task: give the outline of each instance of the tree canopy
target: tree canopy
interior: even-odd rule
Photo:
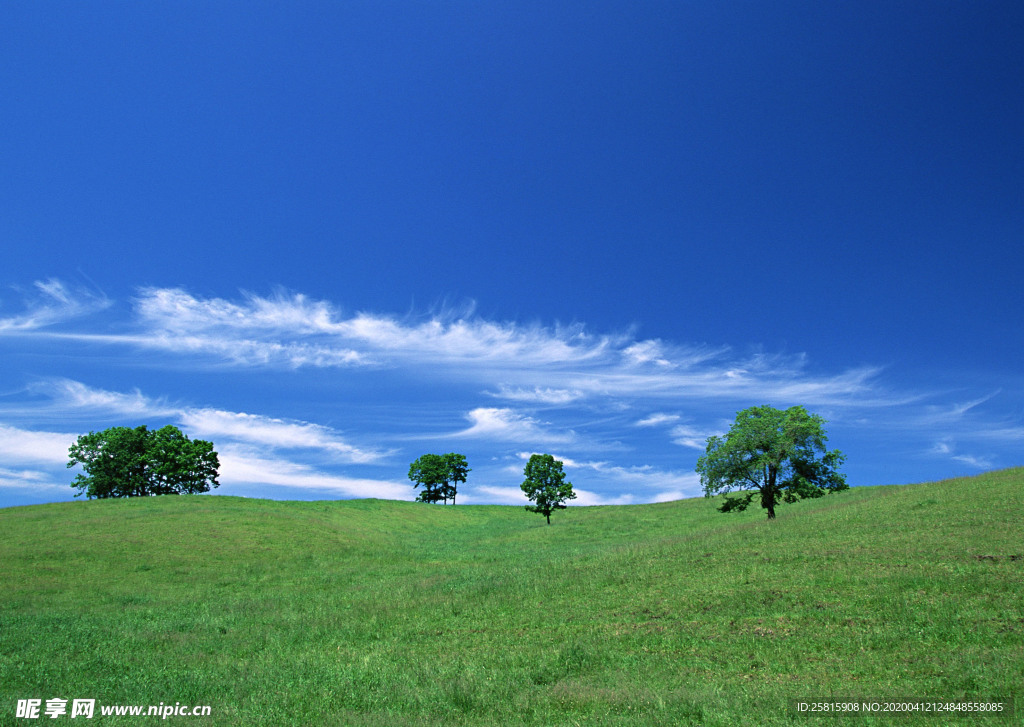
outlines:
[[[782,411],[769,406],[756,406],[739,412],[733,425],[724,437],[714,436],[708,439],[705,454],[699,458],[696,468],[707,497],[738,489],[747,491],[739,497],[727,497],[719,509],[723,512],[744,510],[760,494],[761,506],[767,510],[769,520],[775,518],[775,506],[781,502],[791,503],[803,498],[814,498],[849,488],[845,478],[837,469],[846,458],[840,451],[826,449],[825,421],[821,416],[809,414],[802,406],[795,406]]]
[[[86,495],[87,499],[172,494],[192,494],[206,492],[219,486],[218,477],[219,460],[211,442],[203,440],[191,440],[175,427],[168,425],[154,431],[145,427],[114,427],[80,436],[70,448],[68,468],[80,464],[86,472],[77,475],[71,486],[80,490],[75,496]]]
[[[565,501],[577,498],[572,489],[572,483],[566,481],[562,463],[549,454],[532,454],[524,469],[525,479],[520,488],[535,505],[526,505],[526,510],[544,515],[550,526],[550,515],[555,509],[566,509]]]
[[[432,503],[442,501],[447,504],[449,497],[455,505],[458,484],[465,483],[470,470],[465,456],[457,453],[448,453],[443,455],[435,454],[424,454],[411,464],[408,477],[414,484],[414,488],[424,487],[417,497],[417,501]]]

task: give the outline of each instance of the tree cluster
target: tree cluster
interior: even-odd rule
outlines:
[[[192,441],[176,427],[168,425],[153,431],[145,427],[114,427],[80,436],[69,450],[70,460],[66,466],[82,465],[85,474],[78,474],[71,486],[80,490],[75,496],[86,495],[87,499],[175,494],[192,494],[206,492],[219,486],[218,477],[219,460],[211,442],[197,439]]]
[[[416,488],[423,487],[417,498],[417,501],[432,503],[442,502],[447,505],[449,498],[455,504],[458,484],[466,482],[467,476],[470,471],[465,455],[453,453],[441,454],[424,454],[411,464],[408,476]]]

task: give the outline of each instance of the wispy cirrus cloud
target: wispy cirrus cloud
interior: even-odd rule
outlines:
[[[207,408],[193,408],[181,412],[180,423],[198,436],[219,437],[275,448],[294,449],[315,449],[341,457],[343,461],[354,463],[368,463],[380,460],[386,453],[374,450],[364,450],[350,444],[329,428],[308,422],[292,421],[240,412],[232,412]]]
[[[69,484],[54,482],[51,473],[30,469],[14,470],[0,467],[0,489],[28,491],[34,493],[46,492],[52,494],[69,494],[71,490]]]
[[[679,415],[660,413],[654,413],[636,422],[634,426],[643,427],[653,427],[672,423],[680,419]]]
[[[655,401],[757,400],[771,402],[799,401],[808,405],[836,404],[879,407],[893,405],[893,395],[878,388],[879,367],[861,367],[826,376],[808,373],[805,357],[758,354],[739,358],[728,347],[684,346],[653,339],[640,340],[628,333],[594,335],[580,325],[548,326],[482,319],[469,310],[442,312],[419,318],[360,312],[348,315],[328,302],[282,292],[267,297],[246,293],[236,300],[198,297],[180,288],[149,288],[137,291],[133,329],[119,333],[83,331],[40,334],[100,344],[121,345],[164,352],[190,358],[198,367],[204,360],[239,367],[395,369],[414,371],[416,376],[457,376],[464,381],[475,381],[489,396],[517,403],[544,406],[567,406],[590,399],[644,399]],[[53,300],[69,299],[62,284],[52,281],[41,285]],[[84,312],[89,307],[68,302],[64,307]]]
[[[986,395],[966,401],[938,404],[926,405],[915,418],[914,426],[934,426],[959,422],[973,410],[997,396],[1001,392],[997,390]]]
[[[671,430],[672,442],[681,446],[701,451],[705,451],[707,444],[707,440],[709,437],[721,434],[721,432],[708,432],[689,425],[684,424],[675,426]]]
[[[0,332],[20,332],[30,331],[97,312],[110,306],[111,302],[105,296],[79,288],[73,288],[56,279],[50,279],[46,281],[37,281],[34,285],[35,292],[27,297],[24,311],[18,315],[0,317]]]
[[[622,356],[629,363],[635,365],[653,364],[666,369],[674,368],[678,365],[671,360],[672,354],[661,341],[653,340],[646,340],[631,343],[622,349]]]
[[[967,464],[980,470],[989,469],[993,467],[993,460],[986,457],[979,457],[971,455],[961,454],[959,455],[954,455],[951,459]]]
[[[669,490],[689,493],[686,497],[699,493],[699,476],[691,472],[667,471],[648,465],[623,466],[607,461],[581,460],[558,454],[551,455],[570,470],[586,471],[599,474],[604,480],[614,481],[621,486],[627,486],[631,492],[641,487],[645,490]],[[518,452],[516,456],[522,462],[528,461],[535,452]],[[511,474],[520,472],[521,468],[511,466],[506,470]],[[616,504],[629,504],[624,502]]]
[[[994,464],[993,460],[988,457],[975,455],[959,452],[955,442],[950,436],[935,443],[928,453],[932,455],[948,457],[950,459],[970,466],[979,469],[986,469],[991,468]]]
[[[166,417],[174,419],[177,424],[193,435],[261,446],[272,449],[304,449],[317,450],[344,462],[360,464],[376,462],[386,456],[388,452],[356,446],[348,442],[337,432],[322,425],[296,420],[288,420],[243,412],[233,412],[213,408],[176,405],[146,396],[137,389],[128,394],[88,386],[66,378],[34,383],[33,390],[51,395],[55,408],[68,413],[130,416],[137,419]]]
[[[385,480],[366,478],[356,478],[323,471],[316,466],[279,457],[268,457],[259,450],[244,446],[229,445],[219,450],[220,468],[220,481],[222,486],[265,485],[305,490],[323,491],[335,496],[412,500],[415,496],[408,484]]]
[[[582,392],[577,390],[534,387],[532,389],[519,387],[513,387],[503,383],[497,392],[486,392],[491,396],[511,401],[544,405],[565,405],[581,399],[587,396]]]
[[[179,342],[189,351],[217,340],[273,341],[288,351],[300,339],[320,339],[319,358],[306,356],[300,363],[311,365],[374,363],[412,358],[423,361],[475,361],[479,363],[514,360],[535,363],[597,358],[608,346],[607,339],[588,336],[580,326],[553,330],[538,326],[520,326],[443,314],[419,322],[362,312],[346,317],[328,302],[311,300],[302,295],[279,294],[268,298],[245,293],[242,303],[218,299],[200,299],[180,289],[145,288],[136,299],[136,312],[144,326],[161,334],[161,344],[168,348]]]
[[[534,418],[520,413],[508,408],[480,407],[467,413],[466,418],[471,422],[471,426],[448,436],[456,438],[483,438],[515,442],[567,443],[575,439],[575,432],[558,432],[547,429],[545,424]]]
[[[990,426],[977,432],[977,435],[1003,442],[1019,443],[1024,446],[1024,427],[1018,426]]]
[[[65,411],[84,410],[131,416],[143,416],[147,417],[176,415],[181,409],[165,402],[147,397],[138,388],[129,393],[117,392],[88,386],[81,382],[64,378],[35,381],[29,388],[34,391],[49,396],[55,407]]]
[[[202,334],[179,332],[155,331],[147,335],[115,338],[110,336],[101,337],[115,343],[133,343],[145,348],[161,350],[180,355],[212,356],[226,363],[247,367],[260,366],[270,367],[283,366],[295,369],[304,367],[331,368],[374,365],[374,361],[358,351],[343,347],[290,340],[282,341],[219,335],[213,331]]]

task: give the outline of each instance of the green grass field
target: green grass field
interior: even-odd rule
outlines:
[[[81,502],[0,509],[0,724],[153,724],[157,717],[100,717],[98,705],[211,705],[211,717],[170,717],[169,723],[235,725],[754,725],[1024,724],[1024,468],[934,483],[864,488],[783,507],[773,523],[760,510],[724,515],[706,498],[643,506],[575,507],[553,514],[552,525],[519,507],[477,506],[446,507],[379,500],[291,502],[196,496]],[[790,709],[787,700],[1016,700],[1015,714],[808,715]],[[29,698],[97,699],[95,718],[16,719],[16,701]]]

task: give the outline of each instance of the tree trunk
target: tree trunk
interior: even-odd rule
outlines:
[[[550,513],[545,513],[547,520],[547,524],[550,525]]]

